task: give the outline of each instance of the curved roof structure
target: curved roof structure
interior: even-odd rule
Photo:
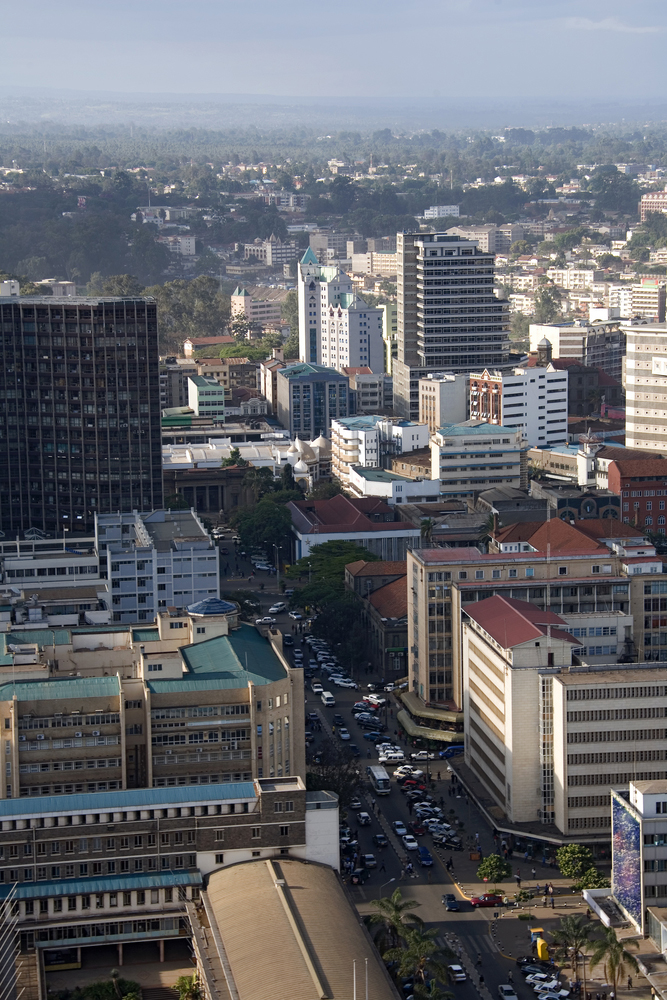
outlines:
[[[208,598],[191,605],[187,607],[188,614],[197,616],[216,615],[223,615],[235,613],[238,611],[237,605],[231,602],[223,600],[219,598]]]

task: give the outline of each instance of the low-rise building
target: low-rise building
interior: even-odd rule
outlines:
[[[312,546],[343,538],[356,544],[379,556],[383,560],[395,561],[404,559],[408,548],[420,544],[420,529],[400,519],[397,508],[375,499],[351,499],[341,494],[328,500],[320,501],[293,501],[287,504],[292,516],[292,530],[294,538],[294,560],[308,556]]]
[[[356,394],[356,410],[357,414],[366,413],[377,413],[384,410],[391,411],[393,404],[393,386],[391,376],[381,373],[375,375],[368,366],[356,367],[358,368],[342,367],[341,372],[350,379],[350,387]]]
[[[425,209],[423,217],[425,219],[435,219],[447,217],[459,217],[459,205],[436,205]]]
[[[391,461],[391,471],[412,478],[416,478],[421,477],[427,479],[431,479],[431,451],[429,447],[403,453],[393,457]]]
[[[225,402],[226,392],[224,387],[212,376],[188,376],[188,406],[196,417],[206,417],[211,423],[224,422],[225,416]]]
[[[163,510],[146,513],[126,513],[99,515],[96,519],[96,542],[101,561],[105,561],[114,621],[121,622],[152,621],[160,610],[171,607],[184,608],[198,601],[219,596],[219,550],[193,510]]]
[[[440,480],[414,479],[383,469],[352,466],[349,470],[346,486],[355,497],[376,497],[383,500],[390,505],[406,503],[425,503],[440,496]]]
[[[607,323],[590,323],[583,320],[565,324],[530,324],[530,352],[537,355],[541,343],[545,338],[551,345],[551,359],[571,358],[586,366],[601,368],[619,383],[622,377],[623,361],[626,349],[626,331],[620,327],[620,320],[613,320]]]
[[[332,474],[344,483],[348,483],[351,467],[376,468],[387,468],[393,456],[423,448],[428,444],[428,429],[426,425],[371,414],[333,420],[331,426],[332,458]]]
[[[467,374],[441,373],[430,373],[419,379],[419,421],[427,425],[430,433],[435,433],[441,426],[465,421],[469,415],[468,384],[469,378]]]
[[[642,459],[616,460],[609,463],[608,476],[609,490],[622,499],[622,520],[650,533],[665,534],[667,493],[667,460],[656,457]]]
[[[244,259],[255,259],[269,267],[275,267],[289,264],[297,258],[299,250],[294,240],[284,242],[273,234],[266,240],[257,239],[251,244],[244,244]]]
[[[469,225],[452,227],[446,230],[447,235],[459,237],[463,239],[476,241],[481,252],[486,253],[495,254],[496,250],[496,226],[493,224],[485,225]]]
[[[282,307],[288,292],[284,289],[278,289],[261,286],[251,286],[250,290],[240,284],[233,292],[231,298],[231,319],[243,318],[255,329],[276,325],[280,322]]]
[[[442,426],[431,438],[432,476],[440,479],[441,495],[448,496],[472,497],[478,492],[497,484],[503,484],[518,487],[527,486],[526,452],[521,430],[493,425],[485,421],[468,420],[460,423]]]
[[[235,343],[234,337],[222,334],[217,336],[197,337],[190,337],[186,338],[183,344],[183,352],[186,359],[192,359],[196,352],[212,351],[206,356],[218,358],[221,348]]]
[[[405,676],[407,668],[407,580],[405,573],[382,585],[357,591],[361,602],[362,618],[368,637],[368,649],[374,669],[386,680],[395,681]],[[360,571],[372,564],[366,563],[361,564],[356,563],[346,567],[346,576],[349,569],[350,575],[354,574],[354,582],[364,584],[379,579],[364,575],[359,579]],[[402,563],[404,571],[407,564]]]

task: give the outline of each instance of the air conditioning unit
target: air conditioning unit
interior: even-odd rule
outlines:
[[[96,730],[92,732],[92,735],[97,737],[101,735],[101,731],[97,730]]]
[[[37,740],[44,740],[45,738],[46,737],[42,734],[38,734],[36,737]]]
[[[167,750],[164,752],[168,755],[169,755],[173,754],[173,750]]]
[[[197,753],[201,753],[203,752],[203,748],[199,747],[195,749]]]
[[[20,735],[19,737],[19,741],[24,742],[22,741],[26,741],[27,737],[24,735]]]
[[[84,735],[83,734],[82,732],[76,732],[75,735],[75,737],[80,738]]]

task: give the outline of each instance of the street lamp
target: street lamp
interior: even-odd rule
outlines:
[[[382,899],[382,889],[388,885],[396,881],[395,877],[390,879],[390,880],[379,887],[379,892],[378,899]]]

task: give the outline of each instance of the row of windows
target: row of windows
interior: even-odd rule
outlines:
[[[252,780],[252,772],[231,772],[220,774],[184,775],[154,778],[153,781],[153,787],[169,787],[173,786],[236,782]],[[289,774],[289,761],[286,761],[285,768],[285,775]],[[279,771],[283,770],[279,767]],[[259,777],[263,777],[260,773]]]
[[[604,795],[591,795],[568,797],[568,808],[574,808],[594,807],[607,806],[610,804],[610,797],[608,793]]]
[[[155,847],[157,843],[157,833],[148,833],[117,837],[79,837],[74,839],[45,841],[27,841],[20,843],[0,845],[0,859],[11,859],[21,856],[32,857],[34,847],[37,857],[42,857],[48,854],[54,855],[67,854],[122,850],[139,849],[146,847]],[[195,843],[195,830],[163,832],[160,835],[160,845],[164,846]],[[219,834],[225,832],[218,830],[215,838],[220,840]],[[283,802],[275,804],[282,806]],[[293,803],[285,803],[291,805],[293,810]]]
[[[568,829],[605,829],[611,826],[611,816],[592,816],[588,817],[568,817]]]
[[[108,758],[68,761],[43,762],[34,764],[20,764],[20,773],[42,773],[52,771],[61,771],[85,769],[122,767],[122,758]]]
[[[667,730],[662,729],[627,730],[588,732],[567,732],[567,744],[607,742],[629,741],[663,739],[667,734]]]
[[[93,715],[61,715],[53,717],[37,718],[28,715],[19,717],[18,730],[39,730],[53,728],[106,725],[120,723],[120,717],[119,713],[100,713]],[[6,728],[10,728],[7,723],[6,719]]]
[[[608,721],[624,719],[663,718],[667,713],[667,708],[660,706],[652,707],[608,709],[575,711],[567,713],[567,722],[577,722]]]
[[[118,780],[70,784],[39,785],[20,788],[20,797],[34,797],[44,795],[77,794],[85,792],[93,792],[119,790],[122,788],[122,782]],[[11,786],[7,785],[7,798],[11,798]]]
[[[636,780],[664,780],[667,776],[667,772],[663,771],[655,772],[638,772],[634,771],[608,774],[592,774],[588,775],[574,774],[568,774],[568,786],[589,785],[620,785]],[[638,760],[666,760],[665,751],[643,751],[635,754],[631,752],[624,754],[603,754],[575,755],[568,758],[568,764],[589,764],[619,762],[634,763],[634,758]],[[613,758],[610,760],[587,759],[596,757]]]
[[[665,685],[649,685],[645,686],[621,687],[591,688],[567,688],[567,701],[580,700],[608,700],[634,698],[647,698],[664,697],[667,689]]]
[[[73,878],[103,877],[109,875],[179,870],[197,868],[197,857],[195,853],[180,855],[127,859],[93,862],[72,863],[51,865],[38,865],[36,869],[32,867],[0,869],[0,882],[28,882],[54,880]]]
[[[232,705],[206,706],[200,707],[153,709],[151,711],[151,719],[194,718],[217,716],[250,715],[250,708],[249,704],[234,704]]]
[[[608,656],[617,654],[617,645],[599,645],[597,646],[590,646],[574,647],[572,651],[575,656]]]

